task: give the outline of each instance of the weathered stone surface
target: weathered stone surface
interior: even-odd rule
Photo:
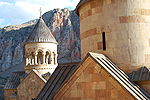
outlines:
[[[82,64],[79,68],[71,77],[67,82],[55,95],[53,100],[125,100],[127,99],[132,100],[136,99],[122,86],[101,66],[96,64],[91,58],[87,58]]]
[[[81,57],[84,58],[86,54],[90,51],[105,54],[123,70],[127,72],[127,73],[136,69],[142,66],[146,66],[149,67],[150,65],[149,61],[150,57],[149,56],[150,52],[149,48],[149,40],[150,34],[149,30],[150,24],[150,12],[149,8],[150,4],[150,1],[146,0],[147,1],[141,0],[129,0],[90,0],[79,7],[78,6],[77,12],[80,17],[80,23],[81,45]],[[103,31],[104,32],[106,33],[105,40],[106,46],[106,50],[100,49],[98,42],[100,42],[104,43],[102,35]],[[91,29],[95,29],[98,31],[91,31]],[[91,12],[92,10],[92,14],[90,13],[87,12]]]
[[[45,82],[33,71],[30,73],[29,73],[27,77],[23,79],[22,80],[18,87],[17,88],[17,96],[18,96],[17,100],[31,100],[37,97],[37,96],[45,84]]]
[[[47,12],[42,16],[46,24],[51,30],[57,41],[59,43],[58,48],[58,62],[62,63],[65,62],[79,61],[80,59],[80,44],[79,23],[79,19],[77,15],[74,12],[67,9],[55,9],[48,12]],[[6,71],[11,68],[15,66],[17,66],[24,61],[24,56],[23,58],[24,52],[24,44],[26,40],[30,34],[32,30],[34,25],[37,20],[34,20],[20,25],[16,25],[5,27],[0,29],[0,71]]]

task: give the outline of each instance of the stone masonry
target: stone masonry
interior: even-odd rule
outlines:
[[[149,29],[150,25],[150,1],[148,0],[96,0],[89,0],[89,1],[85,3],[77,8],[77,13],[78,13],[80,17],[80,21],[81,47],[81,52],[82,58],[90,51],[101,53],[105,54],[106,55],[122,69],[127,72],[133,71],[134,70],[142,66],[147,66],[148,68],[150,64],[149,59],[150,61],[150,33]],[[104,31],[106,35],[106,51],[102,50],[103,47],[102,34]]]

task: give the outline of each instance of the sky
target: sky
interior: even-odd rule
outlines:
[[[50,10],[53,10],[55,8],[68,8],[72,10],[74,10],[76,6],[80,0],[0,0],[0,27],[2,27],[10,25],[14,25],[24,23],[31,20],[39,18],[40,13],[39,10],[41,6],[42,9],[42,14]]]

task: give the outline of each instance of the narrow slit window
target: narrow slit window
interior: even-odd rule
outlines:
[[[102,40],[103,46],[103,50],[106,50],[106,36],[105,32],[102,32]]]

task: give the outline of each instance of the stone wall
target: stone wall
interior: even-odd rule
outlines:
[[[150,33],[149,29],[150,25],[150,1],[148,0],[96,0],[90,0],[90,1],[83,4],[78,8],[78,12],[80,17],[80,27],[81,47],[81,51],[82,59],[89,51],[101,53],[105,54],[122,69],[126,71],[127,72],[129,72],[138,68],[138,67],[145,66],[149,67],[150,63],[149,61],[150,59]],[[103,50],[102,32],[106,32],[106,49],[104,52]]]
[[[59,91],[55,96],[53,100],[135,100],[135,98],[123,87],[102,67],[93,61],[93,59],[89,57],[84,62],[69,80]]]
[[[150,94],[150,81],[141,81],[137,82],[138,85],[144,89]]]
[[[16,100],[31,100],[37,97],[37,96],[45,84],[45,82],[41,80],[39,76],[38,76],[32,71],[25,79],[21,81],[20,85],[18,86],[17,91],[18,99]]]
[[[18,92],[17,91],[16,89],[4,89],[4,100],[16,100],[15,96],[14,98],[13,95],[14,95]]]

